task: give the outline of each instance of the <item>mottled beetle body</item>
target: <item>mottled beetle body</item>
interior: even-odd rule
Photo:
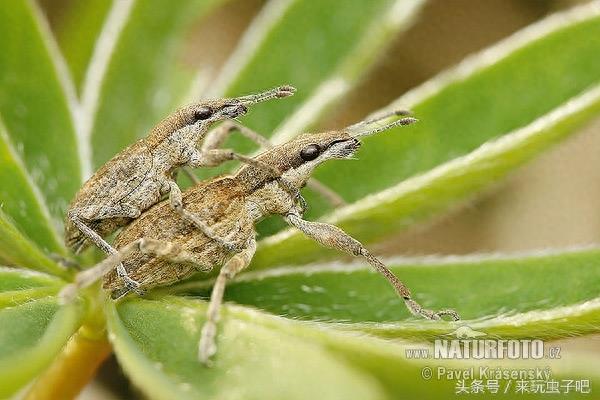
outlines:
[[[280,178],[299,191],[306,184],[315,168],[326,160],[350,158],[360,146],[359,137],[376,133],[397,125],[406,125],[414,122],[414,118],[402,118],[386,125],[367,129],[367,125],[376,123],[400,112],[386,114],[377,118],[359,123],[340,131],[301,135],[287,143],[276,146],[256,157],[254,161],[272,166],[271,170],[249,165],[242,166],[235,175],[215,178],[199,184],[187,190],[182,197],[183,207],[198,218],[203,219],[213,235],[236,242],[236,249],[227,249],[180,215],[165,202],[153,207],[125,228],[118,236],[115,242],[118,253],[109,257],[93,268],[79,274],[74,284],[64,289],[60,296],[64,299],[72,298],[77,290],[104,276],[103,287],[111,291],[113,298],[121,297],[131,289],[114,270],[115,264],[122,263],[123,268],[145,288],[168,284],[187,277],[197,271],[207,271],[221,267],[212,290],[206,321],[202,329],[199,347],[199,360],[204,363],[210,363],[210,358],[216,351],[216,336],[219,311],[227,281],[250,264],[256,249],[255,224],[268,215],[279,214],[288,223],[322,245],[362,258],[387,279],[413,314],[429,319],[440,319],[443,314],[458,320],[458,315],[452,310],[432,311],[423,308],[414,300],[408,288],[380,261],[359,242],[334,225],[304,220],[302,216],[304,210],[296,197],[280,184]]]
[[[180,218],[166,201],[153,207],[137,219],[119,234],[114,243],[114,248],[119,249],[141,237],[147,237],[170,242],[180,250],[188,251],[197,259],[197,263],[173,263],[166,259],[135,251],[122,262],[130,277],[140,283],[142,289],[169,284],[185,278],[200,270],[207,271],[222,264],[231,256],[231,252],[203,234],[190,223]],[[204,181],[183,193],[183,203],[187,210],[204,220],[215,234],[242,244],[253,232],[253,221],[244,206],[246,198],[243,188],[238,181],[230,177],[223,177],[208,181]],[[113,292],[113,297],[120,297],[127,288],[114,270],[105,276],[103,287]]]
[[[244,166],[233,176],[226,176],[203,182],[183,192],[183,207],[206,222],[214,233],[222,237],[226,237],[242,246],[255,237],[254,225],[267,216],[275,214],[284,215],[296,207],[294,199],[278,185],[277,176],[251,166]],[[198,260],[195,266],[190,263],[174,263],[166,257],[155,257],[135,251],[123,261],[129,276],[138,281],[143,289],[169,284],[185,278],[200,270],[207,271],[224,263],[231,256],[230,252],[207,237],[190,223],[180,218],[166,201],[155,206],[124,229],[116,238],[114,246],[118,250],[140,238],[156,239],[171,243],[174,253],[185,251]],[[281,145],[255,158],[276,167],[285,179],[299,188],[303,187],[316,163],[308,163],[301,158],[298,149],[313,144],[330,149],[330,143],[347,143],[342,147],[332,151],[332,158],[344,158],[354,152],[361,144],[357,140],[337,131],[327,133],[307,134],[297,138],[292,142]],[[119,297],[127,288],[113,270],[105,276],[103,287],[113,291],[113,297]]]
[[[148,136],[137,141],[104,164],[81,188],[68,208],[65,229],[65,241],[68,247],[78,253],[90,243],[90,238],[76,221],[84,223],[101,237],[105,237],[126,224],[159,201],[161,197],[170,192],[176,171],[183,166],[199,167],[212,165],[210,156],[198,149],[198,145],[212,124],[223,120],[236,118],[246,113],[248,104],[276,97],[284,97],[292,94],[295,89],[285,86],[263,94],[230,99],[209,100],[181,108],[163,120],[153,128]]]
[[[200,148],[200,144],[213,123],[235,118],[246,113],[249,105],[270,99],[290,96],[296,91],[292,86],[283,86],[258,94],[229,99],[208,100],[181,108],[159,123],[146,138],[141,139],[121,152],[106,163],[84,184],[68,208],[65,226],[65,242],[76,254],[92,242],[107,254],[115,254],[116,250],[103,238],[136,218],[153,205],[159,202],[163,195],[169,194],[170,204],[180,217],[192,222],[197,228],[224,247],[232,249],[234,244],[212,233],[206,223],[183,208],[181,201],[181,191],[175,180],[175,172],[182,167],[211,167],[226,161],[235,159],[256,164],[252,159],[229,150],[216,148],[222,143],[229,130],[224,130]],[[120,263],[116,271],[128,287],[142,294],[139,283],[130,277]]]

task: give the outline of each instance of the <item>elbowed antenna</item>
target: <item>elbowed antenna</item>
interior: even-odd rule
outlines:
[[[361,128],[365,128],[371,125],[394,116],[404,116],[411,115],[410,111],[402,110],[396,110],[387,112],[380,115],[357,123],[349,126],[345,129],[350,132],[352,136],[356,138],[375,134],[392,128],[396,126],[405,125],[409,125],[418,121],[416,118],[408,117],[401,118],[383,125],[379,125],[369,129],[362,130]]]
[[[260,93],[259,93],[238,97],[237,99],[241,104],[245,105],[249,105],[268,100],[276,98],[282,98],[287,97],[292,95],[296,92],[296,88],[290,85],[283,85]]]

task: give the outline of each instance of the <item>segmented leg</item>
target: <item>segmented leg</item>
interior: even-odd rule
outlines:
[[[186,263],[198,265],[200,270],[206,270],[205,266],[200,264],[195,254],[182,249],[179,245],[166,241],[148,238],[140,238],[130,243],[109,256],[91,268],[83,271],[77,274],[73,283],[64,287],[59,294],[59,297],[63,303],[71,301],[79,290],[89,286],[104,276],[129,257],[133,252],[137,251],[157,257],[164,258],[174,263]],[[127,291],[132,290],[126,287]]]
[[[81,265],[76,261],[55,253],[50,253],[52,254],[49,254],[50,259],[67,268],[81,270]]]
[[[307,221],[301,218],[299,214],[292,212],[283,218],[291,225],[297,228],[305,234],[319,243],[325,246],[339,250],[355,256],[363,257],[374,269],[385,277],[395,289],[398,294],[404,301],[410,312],[415,315],[421,316],[427,319],[438,320],[444,315],[450,316],[455,320],[460,320],[459,315],[453,310],[443,310],[436,312],[426,309],[419,305],[412,297],[409,289],[380,261],[375,257],[358,241],[347,234],[336,226],[325,223]]]
[[[181,168],[183,172],[186,176],[192,183],[194,185],[196,185],[200,183],[201,181],[193,172],[190,167],[186,166],[185,166]]]
[[[74,211],[70,211],[68,215],[70,219],[81,232],[107,255],[114,255],[117,251],[92,229],[85,224],[82,219],[78,217]],[[124,282],[126,286],[140,294],[144,294],[139,288],[139,283],[129,277],[121,262],[117,267],[117,274]]]
[[[208,224],[195,214],[188,211],[183,207],[182,198],[182,193],[176,182],[172,181],[170,183],[170,203],[174,210],[185,220],[191,223],[207,237],[213,240],[230,251],[239,251],[241,250],[237,244],[226,240],[220,237],[215,233],[213,231]]]
[[[256,250],[256,240],[253,238],[248,241],[246,246],[243,250],[236,254],[222,267],[213,287],[207,312],[207,318],[205,323],[202,328],[199,346],[199,360],[206,365],[210,365],[210,358],[216,353],[217,349],[215,339],[217,331],[217,326],[220,316],[220,310],[227,281],[232,279],[238,273],[249,265]]]

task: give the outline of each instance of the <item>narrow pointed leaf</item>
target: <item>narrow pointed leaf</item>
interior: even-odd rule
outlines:
[[[175,93],[170,86],[177,71],[176,52],[182,44],[188,23],[210,11],[221,0],[190,0],[178,1],[176,6],[172,3],[159,0],[140,1],[126,0],[114,2],[93,54],[83,90],[84,122],[84,132],[91,140],[94,167],[98,167],[119,151],[141,136],[145,136],[150,128],[172,110],[181,94]]]
[[[40,250],[38,246],[20,232],[11,221],[9,217],[0,210],[0,259],[7,263],[45,272],[64,277],[68,275],[65,270],[47,257],[45,253]]]
[[[324,398],[369,399],[382,398],[382,388],[372,379],[311,343],[306,343],[302,338],[284,334],[255,323],[228,317],[223,325],[220,343],[221,351],[216,365],[209,369],[199,363],[197,357],[197,346],[200,330],[206,309],[204,303],[171,299],[163,302],[136,300],[126,302],[118,306],[118,312],[113,304],[108,305],[108,324],[117,357],[132,380],[147,396],[157,399],[232,398],[289,399],[305,399],[313,396]]]
[[[470,196],[498,180],[550,146],[576,132],[579,125],[598,115],[600,102],[600,60],[596,55],[600,49],[600,6],[594,2],[561,15],[549,18],[463,63],[455,70],[438,77],[398,100],[397,104],[413,109],[420,122],[409,127],[398,128],[366,139],[355,162],[331,162],[318,170],[316,176],[348,199],[359,201],[324,217],[326,221],[333,222],[366,243],[397,232],[426,217]],[[287,231],[262,243],[255,260],[255,267],[263,268],[275,265],[304,263],[335,254],[306,239],[298,231]],[[307,218],[315,218],[321,209],[313,207]]]
[[[281,101],[262,104],[256,107],[241,121],[266,136],[271,136],[276,128],[289,118],[289,123],[281,129],[295,133],[314,123],[330,104],[347,93],[382,54],[387,45],[401,29],[408,27],[411,20],[424,2],[399,0],[376,0],[352,4],[331,0],[315,2],[308,0],[273,0],[267,3],[253,22],[214,84],[208,91],[207,96],[235,96],[283,84],[293,84],[298,90],[294,96]],[[230,143],[244,152],[251,152],[253,145],[233,136]]]
[[[56,293],[65,282],[52,276],[27,270],[12,268],[0,267],[0,308],[18,305],[32,300],[42,298]]]
[[[421,378],[422,368],[431,364],[431,360],[408,360],[404,357],[407,346],[403,344],[394,344],[363,335],[358,336],[328,329],[326,324],[307,324],[275,317],[242,307],[224,307],[218,339],[218,351],[213,368],[207,368],[199,364],[196,358],[197,342],[206,309],[205,304],[194,300],[169,298],[163,301],[131,300],[116,307],[109,303],[108,323],[116,353],[126,372],[148,397],[155,399],[168,398],[296,399],[304,399],[314,397],[325,399],[388,399],[425,397],[444,398],[454,393],[455,380],[449,379],[434,379],[427,381]],[[570,368],[546,361],[551,367],[555,378],[573,378],[583,373],[571,364]],[[448,362],[436,359],[436,366],[463,368],[478,364],[473,362]],[[514,368],[532,367],[531,363],[522,360],[509,364]],[[508,392],[506,398],[515,398],[519,395]],[[586,378],[597,379],[596,374],[588,373]],[[485,365],[495,365],[488,361]]]
[[[361,263],[273,269],[262,272],[249,272],[227,286],[226,299],[292,318],[344,323],[339,328],[361,330],[387,337],[427,339],[453,331],[456,326],[465,324],[475,329],[505,337],[530,337],[551,339],[600,332],[600,299],[597,288],[600,284],[600,249],[582,250],[517,257],[452,257],[444,260],[434,258],[412,261],[400,258],[390,260],[386,263],[411,290],[416,300],[426,307],[435,310],[453,307],[464,320],[458,323],[422,321],[411,316],[386,280]],[[180,290],[209,297],[208,282],[191,282],[180,286]]]
[[[23,290],[32,289],[42,287],[54,286],[54,287],[62,285],[64,282],[50,275],[32,271],[14,268],[4,267],[0,266],[0,292]]]
[[[16,226],[30,238],[46,250],[56,252],[62,252],[62,244],[54,227],[47,207],[46,200],[39,191],[37,186],[33,181],[20,156],[16,151],[11,141],[10,136],[0,121],[0,183],[0,204],[3,213],[10,217]],[[0,257],[3,251],[0,250]]]
[[[81,171],[79,151],[75,128],[75,116],[74,91],[54,42],[34,1],[17,1],[0,3],[0,88],[0,115],[16,152],[21,156],[30,180],[38,187],[49,213],[59,222],[62,218],[67,204],[81,183]]]
[[[65,7],[64,14],[61,18],[60,28],[56,33],[58,43],[63,53],[76,86],[80,89],[100,31],[110,8],[113,2],[109,0],[90,0],[83,2],[75,2],[67,7]]]
[[[0,309],[0,323],[3,327],[0,331],[0,397],[6,398],[24,386],[44,368],[49,365],[74,331],[78,328],[83,309],[81,304],[74,304],[60,307],[56,302],[56,298],[48,297],[29,302],[13,307]]]

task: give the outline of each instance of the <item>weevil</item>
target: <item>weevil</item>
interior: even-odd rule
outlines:
[[[219,311],[227,281],[249,265],[256,250],[256,223],[269,215],[278,214],[290,225],[322,245],[362,258],[389,281],[413,315],[435,320],[447,315],[458,321],[459,315],[453,310],[431,311],[420,306],[413,298],[408,288],[379,260],[358,241],[336,226],[327,223],[306,221],[302,216],[303,210],[297,199],[281,187],[270,173],[253,165],[243,165],[232,175],[219,177],[204,181],[184,192],[182,199],[185,209],[207,222],[215,235],[231,238],[240,244],[241,249],[233,254],[180,216],[167,202],[157,204],[125,228],[117,237],[114,244],[118,251],[90,269],[78,274],[74,283],[64,289],[61,294],[64,302],[73,297],[78,289],[86,286],[103,276],[103,288],[111,291],[112,298],[118,298],[130,291],[115,271],[115,265],[122,262],[129,275],[145,288],[171,284],[188,277],[198,271],[209,272],[214,266],[222,266],[212,289],[206,321],[202,328],[198,356],[202,363],[209,364],[217,349],[215,341]],[[328,160],[351,158],[360,146],[362,137],[381,132],[395,126],[412,124],[416,119],[405,117],[374,127],[370,126],[400,112],[392,112],[367,121],[360,122],[342,130],[302,135],[286,143],[274,147],[255,157],[256,161],[276,167],[287,181],[299,190],[306,184],[315,167]]]
[[[212,234],[210,228],[201,220],[188,213],[181,205],[181,191],[175,181],[175,175],[179,167],[207,167],[217,165],[225,161],[235,159],[261,167],[260,162],[226,149],[217,148],[231,129],[227,127],[200,148],[198,146],[212,124],[228,119],[234,119],[246,113],[249,106],[266,100],[291,96],[296,88],[286,85],[265,92],[236,98],[209,100],[186,106],[171,114],[152,129],[148,136],[139,140],[112,158],[85,182],[68,207],[65,225],[65,244],[77,254],[92,242],[107,254],[113,254],[117,251],[103,239],[139,216],[168,193],[171,205],[181,217],[192,222],[205,234],[225,247],[233,247],[227,239]],[[119,264],[118,273],[132,290],[138,290],[139,284],[129,277],[125,269]],[[253,134],[247,130],[241,133]]]

